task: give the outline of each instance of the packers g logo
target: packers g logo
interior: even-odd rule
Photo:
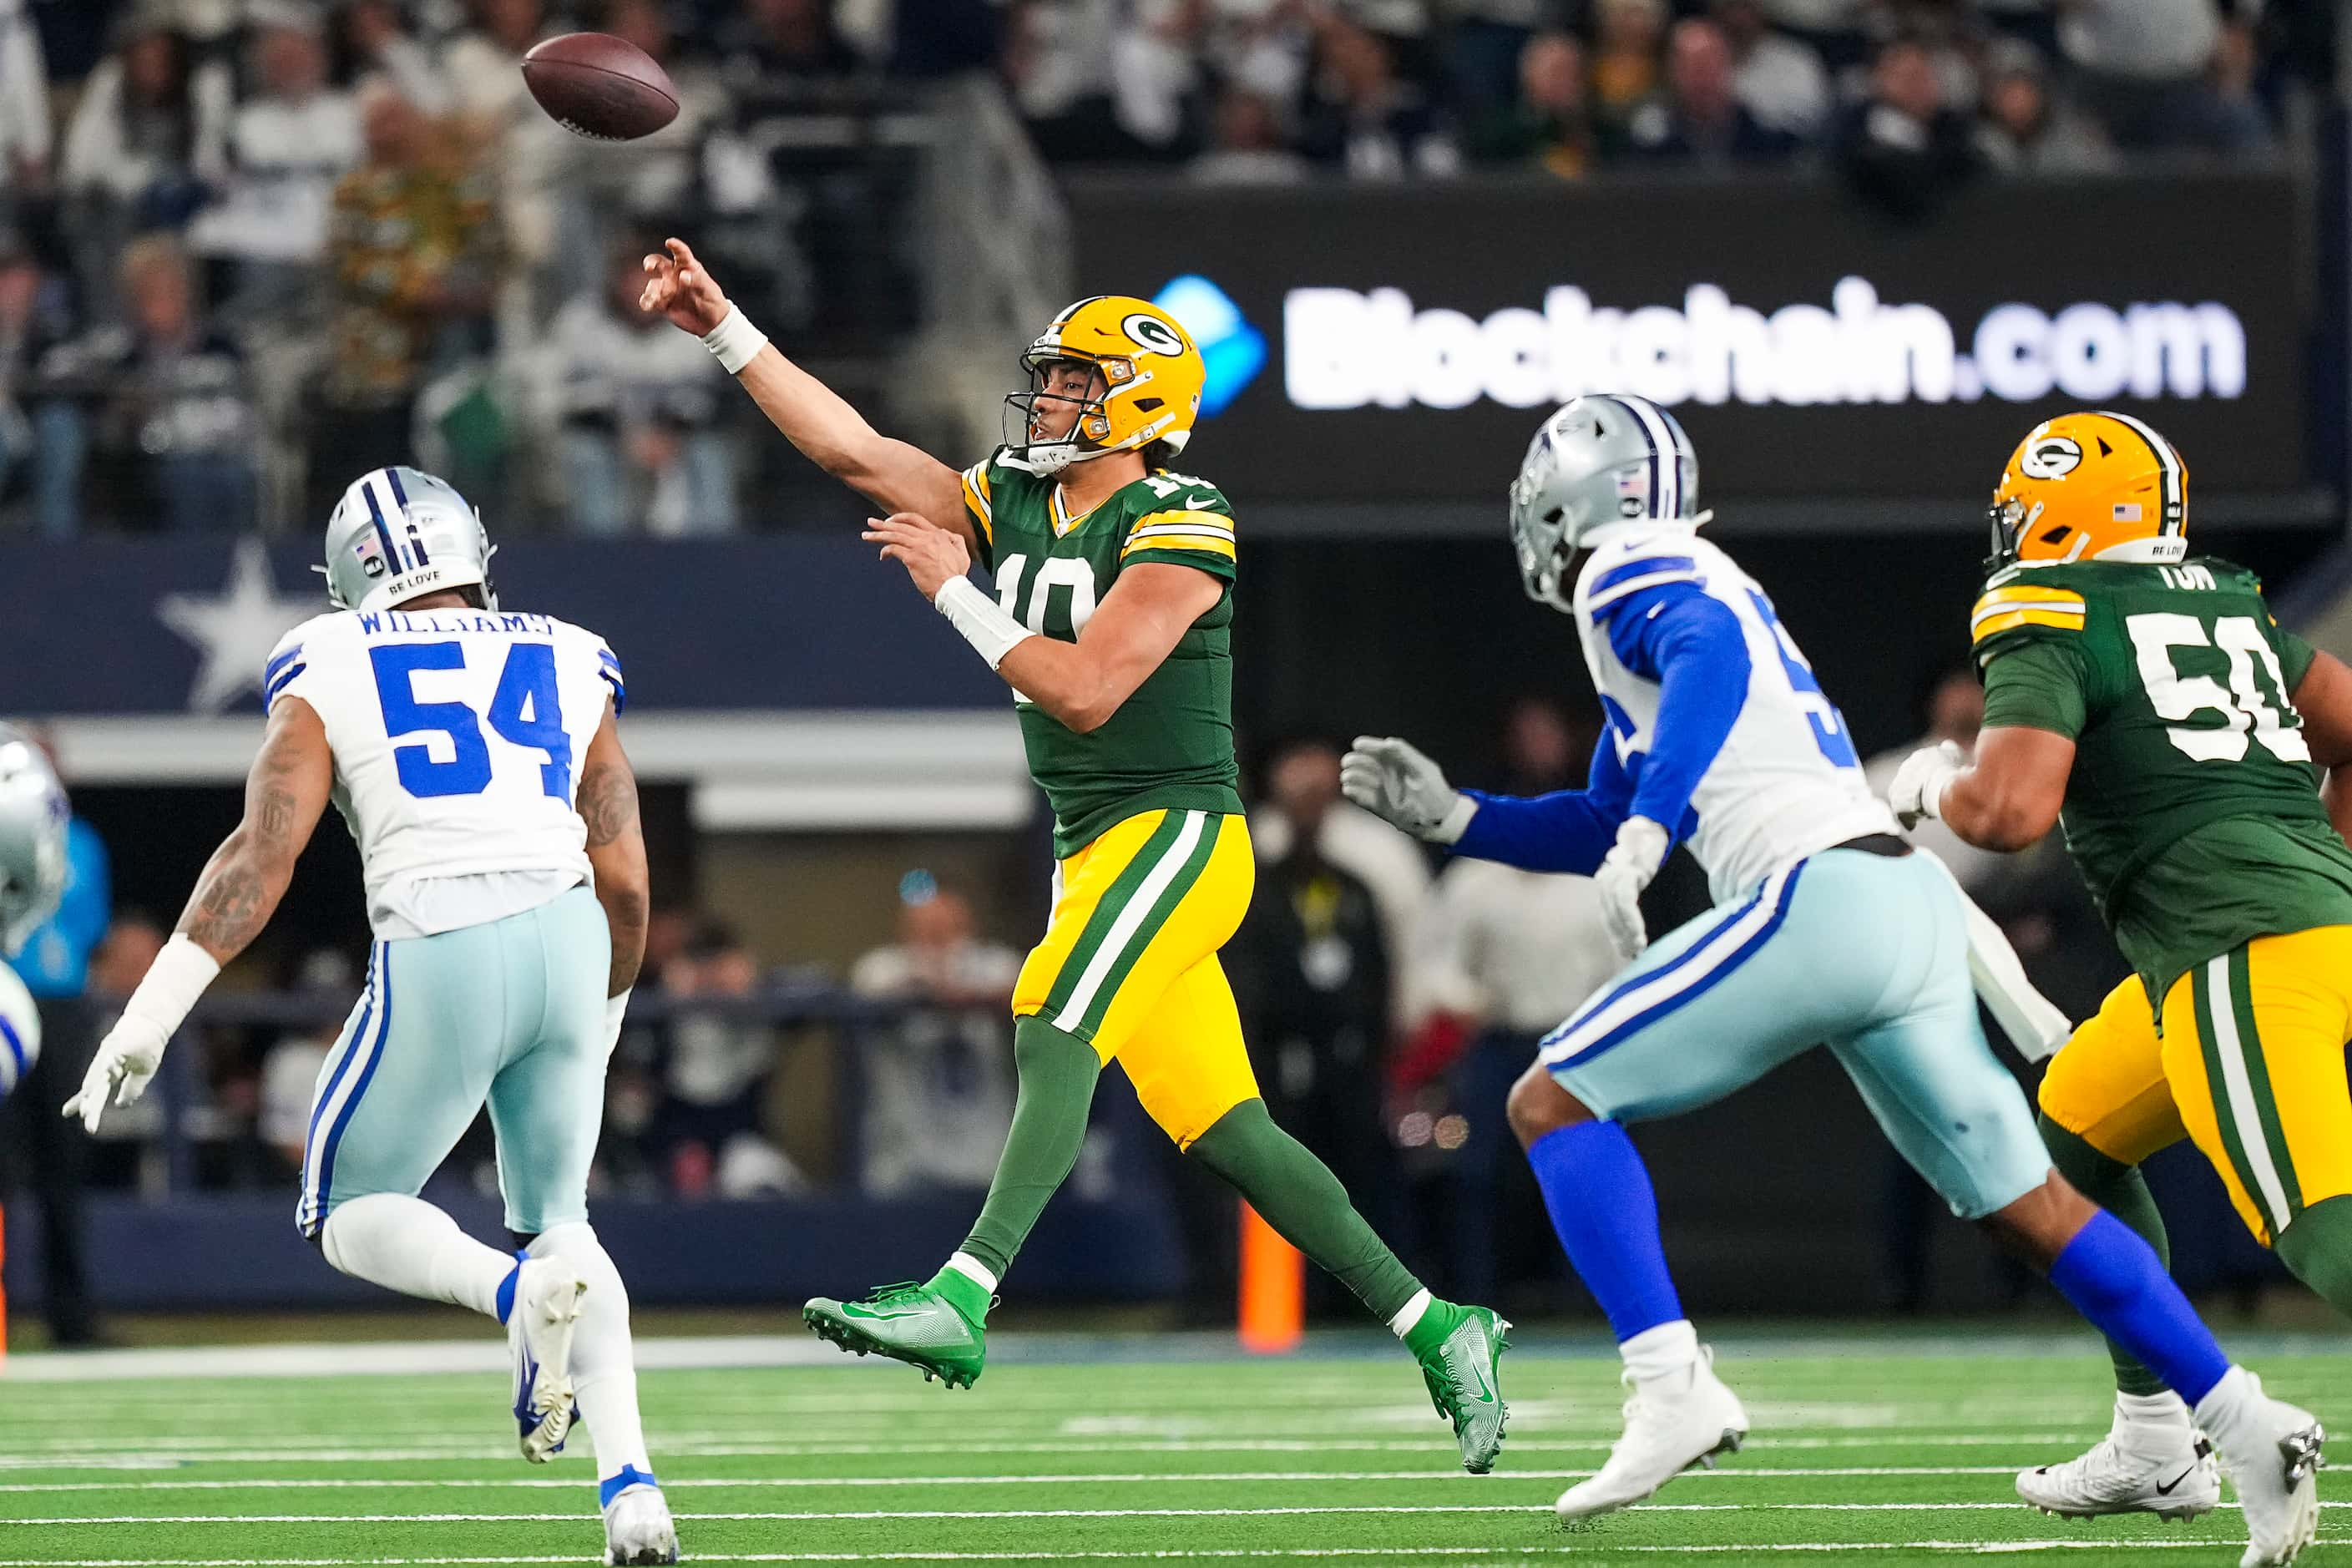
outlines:
[[[2032,441],[2021,460],[2020,468],[2024,476],[2040,479],[2058,479],[2074,471],[2083,461],[2082,447],[2071,437],[2053,436]]]
[[[1181,355],[1185,349],[1182,338],[1165,322],[1155,316],[1141,311],[1127,316],[1121,322],[1121,331],[1135,343],[1147,352],[1172,357]]]

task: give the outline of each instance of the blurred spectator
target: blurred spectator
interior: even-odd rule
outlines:
[[[106,460],[99,470],[116,502],[104,510],[122,515],[159,515],[173,531],[234,531],[252,527],[256,520],[257,479],[251,454],[257,428],[241,350],[202,317],[192,266],[179,245],[168,237],[152,234],[132,242],[121,255],[119,280],[128,319],[54,349],[45,357],[39,377],[43,400],[35,416],[40,527],[52,538],[70,536],[83,527],[84,479],[93,449]]]
[[[1787,132],[1764,126],[1737,96],[1732,50],[1722,28],[1704,18],[1688,18],[1675,24],[1671,35],[1666,93],[1641,107],[1626,128],[1631,151],[1643,157],[1717,169],[1784,160],[1795,152],[1798,140]]]
[[[1985,73],[1977,144],[1988,166],[2003,173],[2034,175],[2084,174],[2107,171],[2115,165],[2115,155],[2097,126],[2055,96],[2040,53],[2021,40],[2005,40],[1991,52]]]
[[[303,1169],[309,1126],[320,1071],[344,1027],[342,1019],[330,1015],[303,1034],[288,1033],[270,1047],[263,1059],[258,1086],[256,1124],[257,1135],[282,1162],[281,1177],[296,1180]],[[298,992],[326,996],[347,996],[359,989],[359,976],[349,955],[334,949],[321,949],[308,955],[300,964],[295,982]]]
[[[529,271],[554,259],[558,243],[557,197],[563,172],[572,162],[577,142],[536,107],[519,70],[521,56],[548,31],[541,0],[471,0],[467,7],[476,26],[449,45],[443,57],[451,104],[466,123],[467,136],[486,153],[485,165],[496,184],[499,219],[509,246],[521,265],[506,305],[509,329],[521,341],[534,322],[529,287]]]
[[[0,503],[7,500],[16,474],[28,471],[36,518],[70,520],[76,515],[73,489],[79,475],[40,467],[29,403],[39,364],[52,348],[71,336],[70,289],[65,279],[50,275],[18,231],[0,226]]]
[[[313,429],[311,471],[314,513],[324,516],[352,470],[412,460],[415,406],[448,330],[486,325],[501,254],[486,184],[442,144],[433,122],[387,85],[370,91],[362,106],[367,160],[337,185],[328,242],[333,295],[332,353]]]
[[[1211,146],[1190,164],[1190,177],[1199,184],[1256,185],[1291,184],[1307,178],[1312,171],[1305,157],[1284,144],[1280,106],[1261,93],[1246,86],[1228,85],[1219,99],[1213,115]]]
[[[1113,7],[1083,0],[1018,0],[1008,16],[1004,71],[1017,106],[1043,157],[1056,163],[1087,163],[1145,155],[1149,150],[1119,125],[1112,105],[1112,57],[1119,19]]]
[[[1355,180],[1388,180],[1412,174],[1444,177],[1459,171],[1460,154],[1424,88],[1398,75],[1392,45],[1380,35],[1334,16],[1322,20],[1318,26],[1318,60],[1310,86],[1303,147],[1309,158],[1336,167]]]
[[[1827,121],[1832,102],[1830,77],[1816,48],[1772,29],[1760,0],[1715,0],[1710,12],[1729,46],[1734,65],[1733,91],[1739,101],[1760,125],[1798,137],[1811,137]]]
[[[2208,68],[2207,127],[2201,140],[2210,151],[2240,156],[2266,151],[2272,141],[2272,127],[2255,93],[2256,76],[2260,62],[2252,23],[2240,16],[2225,25]]]
[[[430,51],[406,30],[396,0],[345,0],[331,12],[331,80],[354,93],[381,80],[427,113],[439,114],[448,110],[449,82]]]
[[[1431,879],[1428,863],[1419,845],[1372,815],[1342,799],[1325,801],[1320,795],[1330,780],[1318,759],[1328,748],[1307,746],[1288,748],[1284,755],[1296,759],[1286,775],[1278,769],[1269,772],[1266,796],[1248,815],[1255,857],[1263,868],[1293,858],[1303,835],[1311,835],[1319,858],[1360,879],[1371,892],[1380,913],[1387,953],[1407,953],[1426,906]],[[1415,1010],[1406,964],[1391,963],[1391,1014],[1402,1019]]]
[[[763,1100],[779,1057],[773,1026],[742,1009],[760,984],[758,963],[731,930],[713,921],[698,931],[661,974],[661,990],[681,1005],[667,1026],[662,1075],[664,1100],[655,1120],[655,1136],[665,1153],[673,1190],[683,1197],[745,1197],[760,1193],[797,1190],[805,1181],[761,1131]]]
[[[661,535],[732,531],[738,524],[734,461],[728,437],[718,426],[728,378],[698,341],[638,310],[646,241],[631,236],[612,247],[603,287],[569,301],[548,329],[548,380],[560,400],[560,441],[571,521],[583,532],[610,537],[637,529]]]
[[[47,69],[39,35],[26,10],[28,0],[0,0],[0,185],[37,192],[46,190],[49,181],[53,133]]]
[[[747,0],[721,26],[717,37],[725,81],[739,94],[757,89],[772,91],[787,84],[814,84],[849,76],[858,68],[859,60],[835,27],[832,6],[824,0]]]
[[[1662,83],[1661,63],[1668,12],[1664,0],[1595,0],[1596,28],[1591,68],[1591,111],[1613,147],[1621,139],[1636,112],[1648,103]]]
[[[1918,41],[1905,36],[1884,46],[1873,66],[1870,96],[1849,111],[1839,139],[1838,155],[1847,179],[1859,193],[1895,215],[1914,218],[1927,216],[1977,174],[1979,164],[1969,121],[1946,103],[1930,52]]]
[[[915,873],[903,885],[896,942],[860,956],[850,971],[849,986],[859,996],[907,1005],[908,1012],[864,1032],[863,1188],[871,1196],[895,1196],[934,1187],[987,1187],[1012,1122],[1014,1079],[1009,1005],[1023,958],[1013,948],[978,938],[971,906],[958,893],[938,889],[926,873]]]
[[[2226,115],[2208,75],[2225,39],[2225,29],[2217,0],[2072,0],[2063,9],[2059,29],[2060,45],[2075,71],[2086,105],[2103,121],[2117,145],[2130,150],[2200,146],[2227,150],[2231,132],[2244,129],[2234,116]]]
[[[1269,773],[1271,797],[1296,830],[1286,853],[1262,868],[1247,915],[1223,953],[1263,1095],[1277,1123],[1323,1160],[1366,1213],[1375,1216],[1394,1194],[1381,1103],[1391,1024],[1391,958],[1377,902],[1365,881],[1325,858],[1318,844],[1323,821],[1339,803],[1339,752],[1328,744],[1307,742],[1278,754]]]
[[[297,7],[257,30],[249,50],[255,90],[236,110],[231,134],[230,166],[224,200],[200,216],[190,231],[192,248],[246,264],[249,273],[239,283],[272,296],[272,309],[284,310],[287,291],[303,287],[323,253],[335,183],[360,161],[362,147],[360,115],[352,95],[329,88],[326,42],[314,18]]]
[[[33,932],[11,965],[35,1000],[41,1020],[42,1051],[0,1114],[0,1192],[30,1189],[40,1210],[44,1256],[44,1311],[53,1342],[61,1346],[93,1345],[100,1336],[97,1308],[90,1296],[82,1205],[89,1142],[79,1122],[58,1115],[58,1108],[77,1090],[105,1025],[92,994],[126,995],[161,945],[129,953],[138,969],[121,963],[110,971],[93,965],[111,922],[110,868],[107,847],[95,827],[78,815],[70,822],[67,845],[68,876],[60,904],[49,920]]]
[[[1473,142],[1474,154],[1484,162],[1531,163],[1562,178],[1580,178],[1591,169],[1595,154],[1595,133],[1588,110],[1585,60],[1582,47],[1571,34],[1547,31],[1529,37],[1519,54],[1517,99],[1482,125]]]
[[[110,218],[114,234],[183,224],[225,174],[234,94],[226,66],[193,63],[188,40],[178,31],[132,14],[120,43],[83,85],[64,144],[59,179],[67,194],[81,201],[85,224]]]
[[[1982,689],[1972,669],[1963,667],[1945,673],[1929,691],[1924,708],[1928,729],[1916,738],[1869,758],[1864,767],[1872,793],[1884,797],[1902,763],[1916,751],[1948,741],[1969,752],[1974,748],[1985,708]],[[1908,833],[1913,844],[1934,852],[1969,891],[1980,891],[2007,861],[2008,856],[1969,845],[1939,820],[1924,820]]]

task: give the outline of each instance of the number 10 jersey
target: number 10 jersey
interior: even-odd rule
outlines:
[[[626,699],[620,665],[601,637],[551,616],[509,611],[438,610],[330,613],[294,629],[276,647],[264,671],[265,701],[300,698],[319,714],[334,759],[333,800],[360,847],[372,927],[381,938],[413,937],[503,918],[591,879],[583,823],[573,808],[578,768],[611,700],[618,708]]]
[[[2077,748],[2061,816],[2069,848],[2126,956],[2139,973],[2156,1006],[2181,973],[2255,937],[2352,922],[2352,851],[2331,827],[2293,695],[2315,658],[2309,645],[2274,623],[2252,572],[2214,557],[2170,565],[2105,563],[2007,568],[1990,578],[1971,616],[1974,655],[1987,689],[1985,726],[2044,729],[2074,739]]]

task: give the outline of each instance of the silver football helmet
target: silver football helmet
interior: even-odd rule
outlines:
[[[0,956],[13,955],[56,909],[68,879],[67,837],[69,814],[66,795],[45,753],[21,731],[0,723]]]
[[[1536,434],[1509,491],[1511,531],[1526,588],[1531,598],[1564,611],[1571,609],[1571,587],[1564,583],[1569,562],[1596,529],[1633,521],[1705,522],[1697,508],[1698,468],[1691,439],[1669,412],[1647,399],[1627,394],[1595,394],[1577,397],[1549,416]]]
[[[488,580],[488,562],[495,552],[477,510],[447,482],[410,467],[391,467],[370,471],[350,485],[331,515],[325,530],[323,572],[331,603],[345,610],[381,610],[428,593],[479,585],[490,607],[498,602]]]

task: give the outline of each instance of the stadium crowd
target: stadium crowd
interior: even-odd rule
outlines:
[[[776,493],[706,357],[635,309],[628,269],[653,234],[686,227],[759,319],[805,352],[876,355],[915,313],[906,241],[924,82],[994,70],[1049,161],[1152,167],[1161,177],[1222,184],[1423,177],[1524,169],[1572,180],[1601,172],[1814,167],[1900,213],[1918,213],[1972,179],[2097,171],[2135,154],[2263,157],[2296,114],[2298,79],[2325,69],[2324,8],[2192,0],[0,0],[0,526],[68,538],[100,526],[164,531],[287,527],[322,514],[347,468],[409,457],[446,474],[501,517],[600,534],[722,532],[744,523],[743,492]],[[627,148],[577,142],[534,109],[515,65],[535,40],[579,26],[620,33],[667,66],[683,100],[673,126]]]

